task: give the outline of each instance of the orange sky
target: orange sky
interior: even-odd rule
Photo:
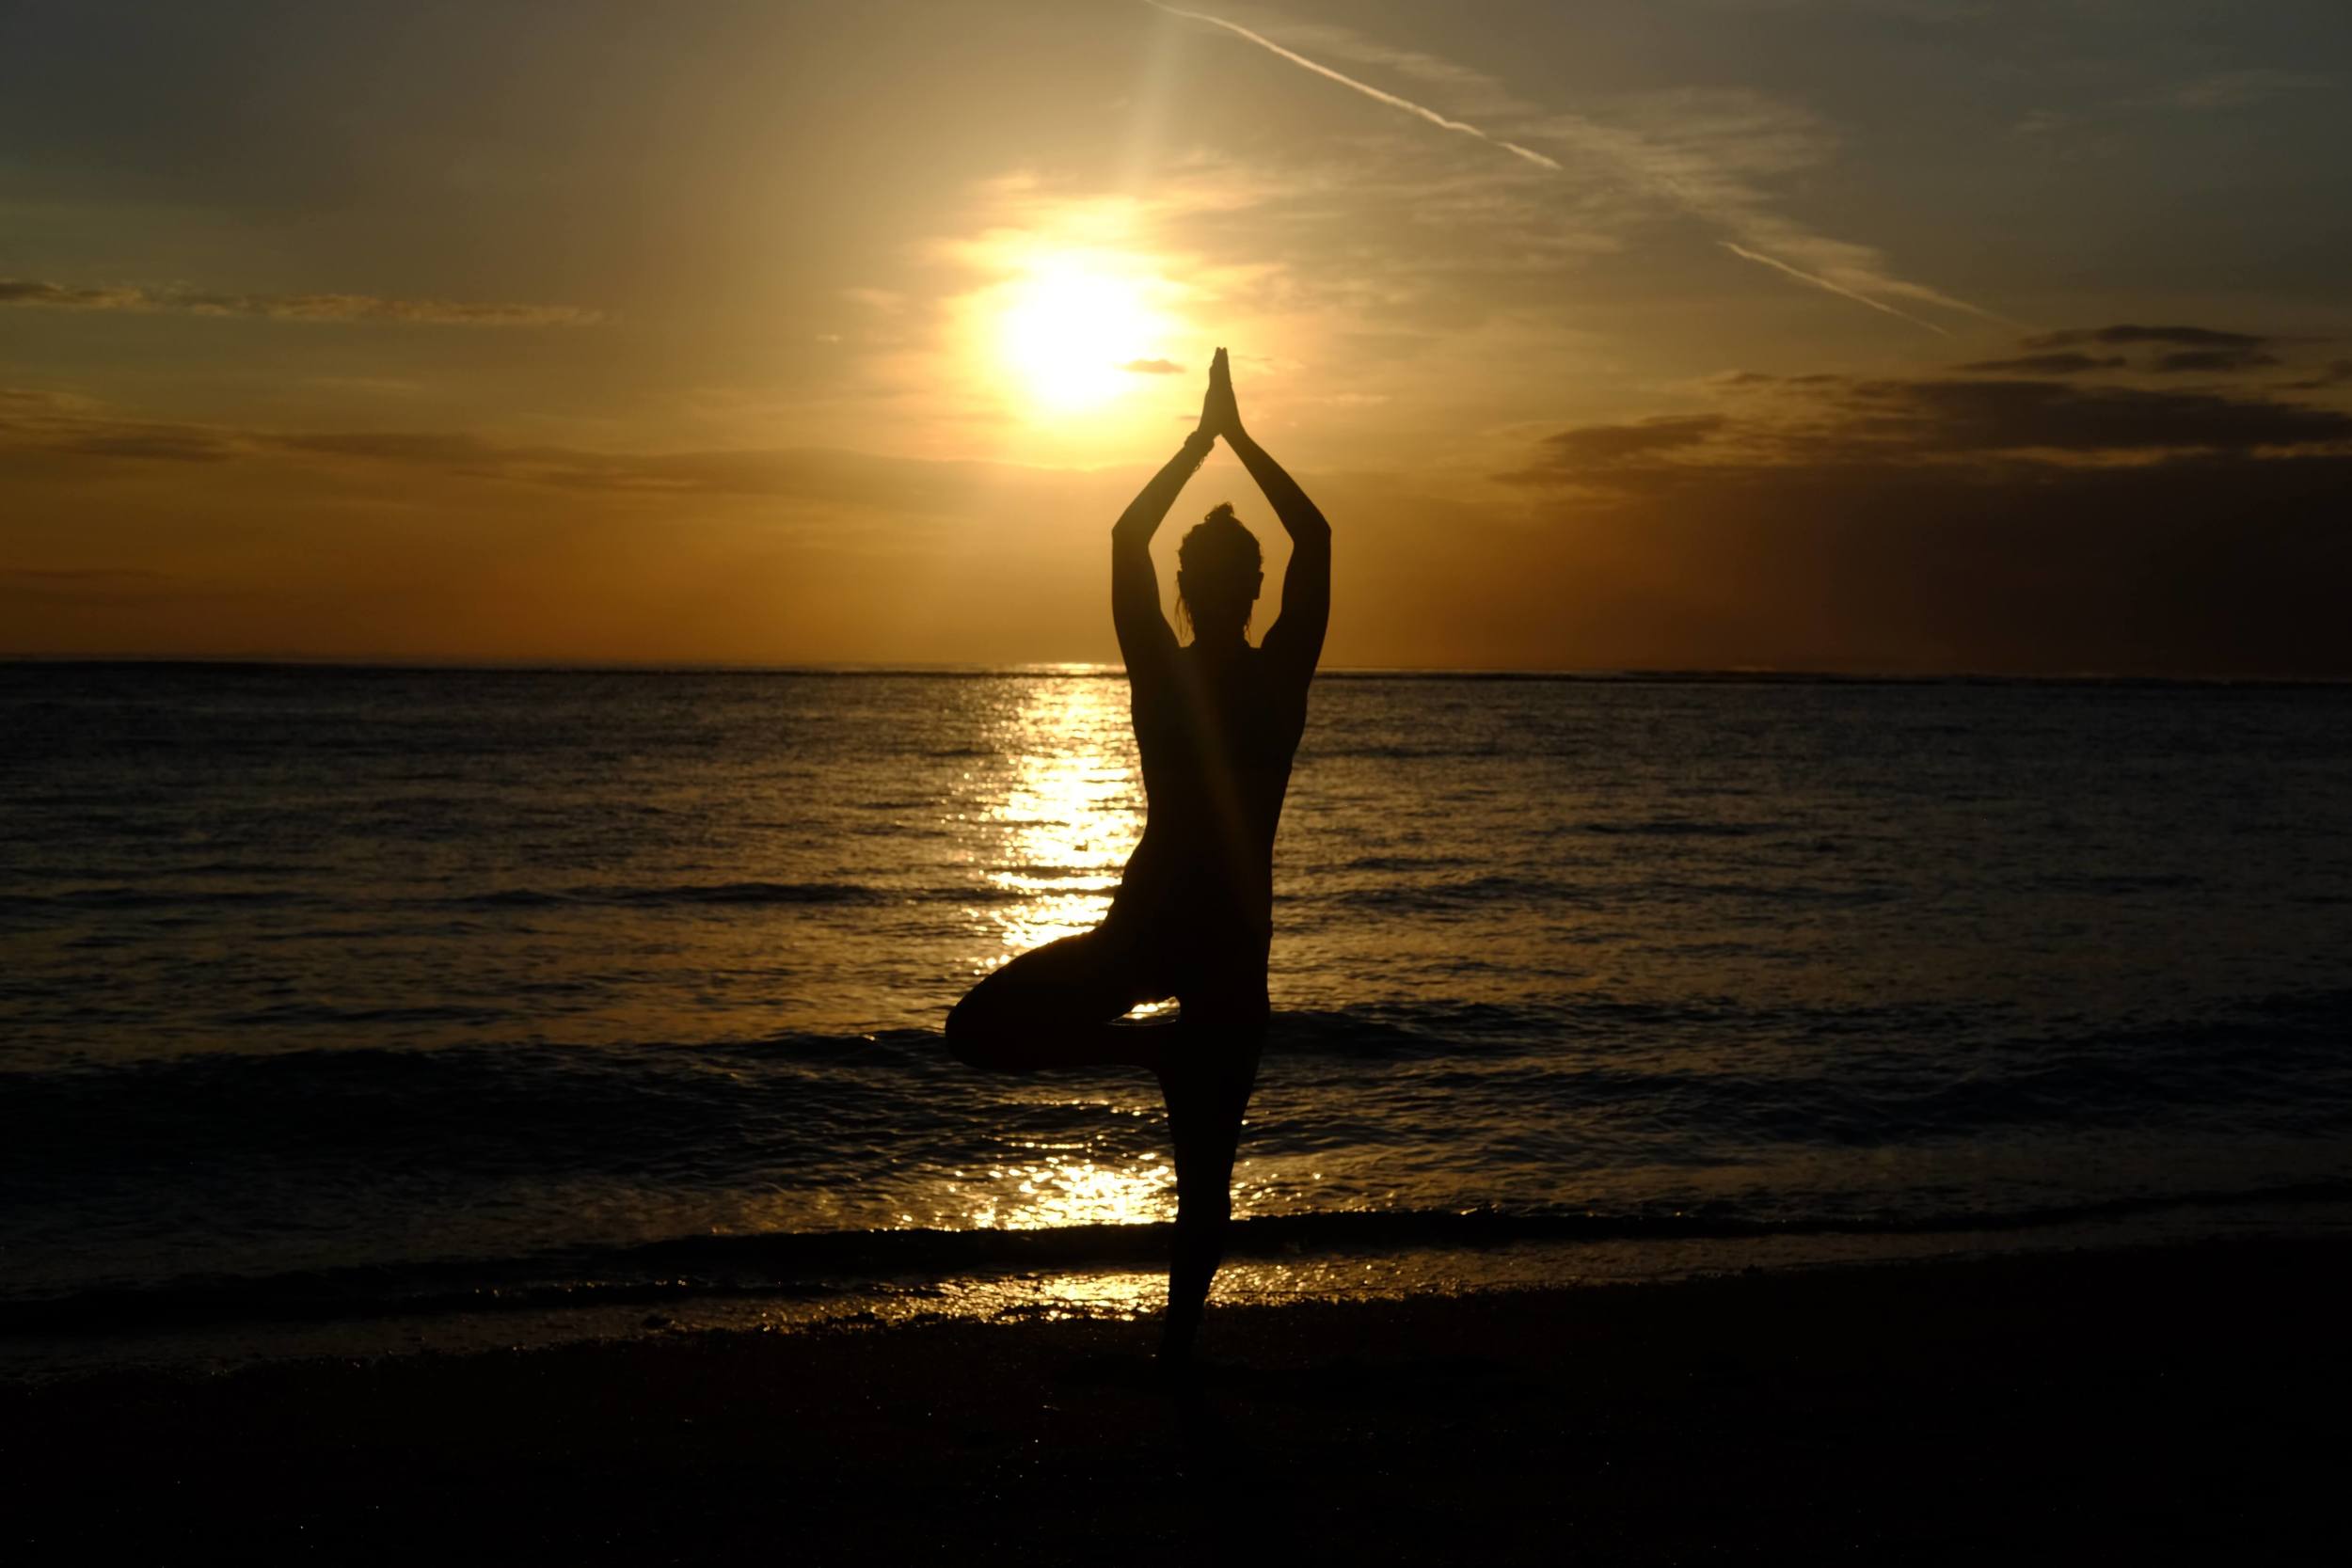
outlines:
[[[2344,530],[2352,472],[2352,237],[2343,225],[2352,20],[2335,4],[2216,8],[1873,0],[1168,8],[1131,3],[888,4],[645,9],[635,6],[30,8],[0,78],[0,653],[793,662],[1107,660],[1107,524],[1187,428],[1211,346],[1231,344],[1245,417],[1335,521],[1334,664],[1544,668],[1764,667],[2352,675]],[[1282,554],[1247,477],[1220,454],[1179,502],[1179,521],[1228,497]]]

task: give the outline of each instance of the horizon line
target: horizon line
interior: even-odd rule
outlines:
[[[1078,660],[989,661],[855,660],[737,661],[361,655],[106,653],[0,653],[0,665],[328,669],[358,671],[434,671],[451,673],[653,673],[981,676],[1014,675],[1099,678],[1125,673],[1123,662]],[[1317,678],[1351,678],[1668,682],[2041,683],[2197,685],[2352,686],[2352,674],[2234,673],[2114,671],[2093,669],[2026,671],[1742,665],[1641,666],[1328,665],[1316,671]]]

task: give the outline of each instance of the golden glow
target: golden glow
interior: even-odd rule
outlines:
[[[1025,259],[1016,277],[988,293],[984,310],[990,323],[993,360],[1016,378],[1025,404],[1049,415],[1090,410],[1158,379],[1149,367],[1166,360],[1179,329],[1152,304],[1163,286],[1137,259],[1111,252],[1069,249],[1037,252]]]

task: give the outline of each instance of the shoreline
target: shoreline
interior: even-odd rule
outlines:
[[[1123,1323],[1155,1318],[1165,1295],[1168,1226],[1163,1223],[1030,1230],[781,1233],[694,1238],[588,1256],[559,1252],[511,1259],[440,1259],[252,1276],[200,1276],[0,1304],[0,1386],[114,1370],[215,1374],[274,1362],[611,1344],[670,1332],[814,1333],[834,1327],[1082,1318]],[[1972,1223],[1886,1228],[1847,1223],[1788,1227],[1600,1215],[1360,1212],[1244,1219],[1232,1229],[1212,1310],[1414,1300],[1684,1282],[1720,1276],[2181,1247],[2210,1242],[2352,1238],[2352,1199],[2337,1181],[2256,1191],[2076,1206],[2043,1216],[1979,1215]],[[948,1244],[946,1256],[902,1251],[909,1241]],[[961,1260],[943,1272],[904,1264]]]
[[[264,1363],[213,1376],[124,1370],[0,1386],[0,1455],[17,1486],[8,1534],[21,1547],[347,1560],[521,1552],[535,1560],[713,1561],[756,1550],[817,1561],[950,1553],[960,1561],[1186,1560],[1209,1550],[1295,1558],[1682,1560],[1862,1550],[1873,1560],[1942,1561],[2159,1549],[2274,1560],[2342,1542],[2332,1497],[2347,1370],[2329,1279],[2352,1264],[2352,1239],[2207,1241],[2169,1246],[1755,1272],[1669,1282],[1213,1308],[1197,1386],[1171,1395],[1150,1368],[1151,1323],[1063,1317],[771,1332],[701,1330],[539,1349]]]

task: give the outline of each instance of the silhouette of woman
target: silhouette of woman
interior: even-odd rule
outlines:
[[[1171,1367],[1187,1363],[1230,1220],[1232,1166],[1266,1025],[1273,843],[1329,611],[1329,526],[1297,484],[1243,429],[1222,348],[1216,352],[1199,427],[1133,501],[1112,530],[1112,613],[1125,664],[1147,800],[1147,825],[1102,925],[1021,955],[980,981],[949,1013],[946,1036],[958,1060],[994,1071],[1122,1064],[1150,1068],[1161,1083],[1174,1147],[1179,1212],[1160,1355]],[[1277,622],[1255,648],[1245,633],[1263,581],[1258,542],[1224,504],[1181,541],[1177,590],[1194,639],[1182,646],[1163,616],[1149,544],[1180,490],[1220,436],[1247,467],[1294,544]],[[1177,1027],[1114,1023],[1136,1005],[1173,997],[1182,1005]]]

